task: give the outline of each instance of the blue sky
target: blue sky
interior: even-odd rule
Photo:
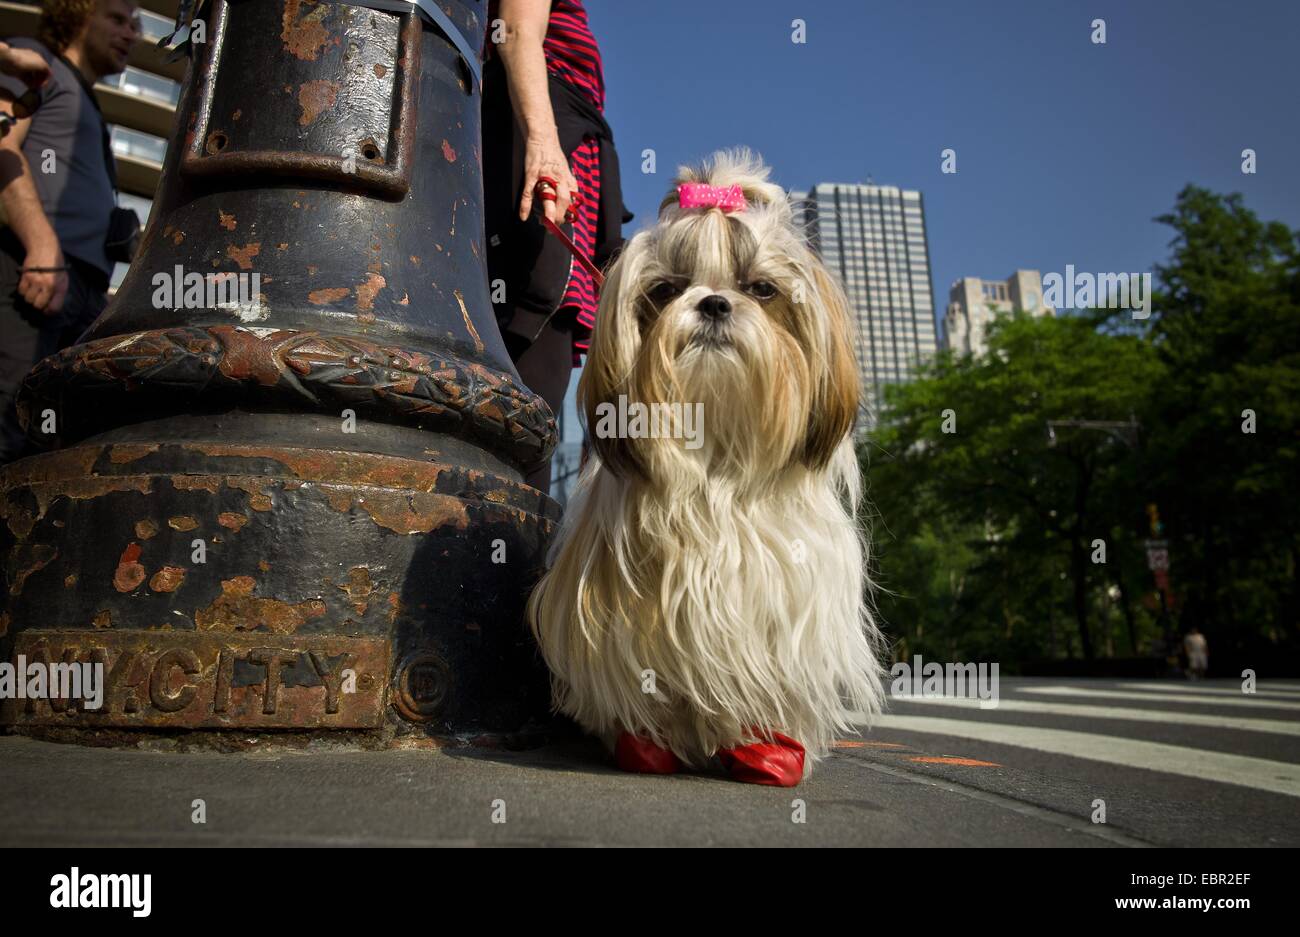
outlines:
[[[727,146],[747,145],[763,154],[780,184],[801,189],[817,182],[874,182],[920,189],[925,199],[937,316],[941,319],[951,283],[962,275],[1002,279],[1016,269],[1144,272],[1167,257],[1169,230],[1151,220],[1172,207],[1177,192],[1189,181],[1223,192],[1240,191],[1259,216],[1300,226],[1300,52],[1300,3],[1295,0],[1086,0],[648,0],[587,0],[590,20],[605,57],[608,117],[622,157],[624,197],[638,218],[624,231],[629,235],[650,222],[677,166]],[[1257,151],[1258,173],[1242,175],[1240,152],[1248,147]],[[658,174],[642,175],[640,153],[647,147],[656,150]],[[957,150],[957,174],[940,173],[941,151]],[[791,43],[791,20],[806,20],[806,44]],[[1096,17],[1106,20],[1106,45],[1089,41]]]

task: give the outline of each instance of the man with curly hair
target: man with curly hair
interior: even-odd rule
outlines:
[[[38,54],[50,68],[37,90],[25,75],[0,73],[0,113],[11,115],[7,132],[0,140],[0,297],[0,466],[21,456],[26,445],[13,406],[21,380],[36,362],[75,342],[105,306],[113,267],[106,245],[115,198],[114,170],[107,129],[92,90],[96,81],[125,69],[129,52],[140,34],[135,0],[45,0],[37,39],[13,38],[4,40],[11,53]]]

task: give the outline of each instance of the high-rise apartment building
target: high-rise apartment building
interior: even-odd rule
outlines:
[[[856,317],[857,356],[866,395],[867,412],[863,428],[873,426],[885,385],[908,380],[916,364],[937,350],[935,311],[923,200],[920,192],[879,185],[820,183],[806,192],[791,192],[797,217],[805,226],[813,247],[845,286]]]

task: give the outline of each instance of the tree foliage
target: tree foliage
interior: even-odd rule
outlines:
[[[1297,445],[1300,441],[1300,282],[1296,234],[1280,224],[1261,224],[1236,195],[1224,197],[1190,186],[1179,195],[1174,212],[1156,219],[1174,229],[1169,263],[1158,267],[1152,317],[1136,321],[1129,310],[1092,310],[1037,319],[1020,312],[993,321],[983,357],[939,353],[911,382],[889,387],[879,425],[861,451],[877,516],[872,521],[882,617],[905,654],[918,652],[940,658],[1022,660],[1038,657],[1132,656],[1150,653],[1163,625],[1200,626],[1214,649],[1244,654],[1300,645],[1297,585]],[[1145,506],[1157,503],[1171,555],[1172,616],[1161,620],[1143,542],[1150,534]],[[1049,440],[1048,421],[1137,422],[1140,432],[1059,425]]]

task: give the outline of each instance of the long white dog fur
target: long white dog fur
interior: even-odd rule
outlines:
[[[829,751],[838,735],[878,714],[883,703],[882,642],[873,611],[866,534],[858,518],[862,483],[851,435],[861,396],[847,299],[804,240],[784,192],[755,157],[742,150],[719,153],[699,168],[684,168],[676,181],[741,186],[748,204],[744,211],[681,209],[675,186],[662,203],[658,225],[633,237],[608,273],[578,394],[594,446],[528,609],[529,620],[551,674],[554,705],[611,746],[621,730],[645,736],[692,766],[703,766],[719,748],[761,740],[777,730],[804,744],[810,757],[806,771]],[[595,435],[600,403],[616,404],[622,394],[628,402],[703,404],[703,444],[692,450],[679,438],[614,438]],[[710,322],[699,312],[699,301],[710,294],[726,297],[732,309],[725,322]]]

